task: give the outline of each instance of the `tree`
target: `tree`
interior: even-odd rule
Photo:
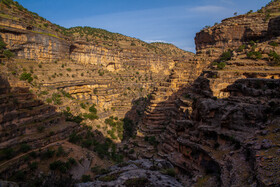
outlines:
[[[236,13],[235,11],[234,16],[237,16],[237,12]]]
[[[3,53],[5,57],[7,57],[9,59],[14,56],[14,53],[9,50],[5,50]]]

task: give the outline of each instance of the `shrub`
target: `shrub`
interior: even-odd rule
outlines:
[[[135,186],[139,187],[142,186],[146,186],[149,182],[147,178],[142,177],[140,178],[134,178],[126,180],[124,184],[126,187],[137,187]]]
[[[55,154],[55,150],[52,150],[48,148],[43,154],[42,152],[42,159],[47,159],[52,158]]]
[[[9,159],[13,157],[15,153],[13,149],[14,148],[6,148],[2,150],[1,153],[3,155],[4,159]]]
[[[50,162],[49,168],[52,170],[58,170],[62,173],[66,173],[71,167],[71,166],[69,162],[65,162],[58,160],[59,161],[55,161],[51,163]]]
[[[64,97],[66,97],[72,99],[72,98],[71,94],[66,92],[67,91],[61,90],[60,91]]]
[[[90,139],[86,139],[82,141],[82,147],[84,147],[88,148],[92,146],[93,143]]]
[[[67,68],[66,70],[70,72],[71,72],[71,68]]]
[[[34,151],[30,152],[29,154],[31,157],[36,158],[37,157],[37,153]]]
[[[77,143],[78,142],[82,139],[81,135],[77,135],[76,133],[72,133],[69,137],[69,142],[73,143]]]
[[[97,105],[93,104],[89,109],[90,112],[96,114],[97,113],[97,109],[94,107]]]
[[[34,171],[35,170],[38,168],[38,162],[33,162],[29,164],[29,166],[30,170]]]
[[[176,175],[176,170],[175,172],[174,168],[169,168],[167,169],[161,171],[161,172],[166,175],[168,175],[172,177],[175,177]]]
[[[237,52],[241,52],[246,48],[246,44],[245,46],[244,44],[240,46],[237,50]]]
[[[76,165],[77,163],[77,162],[74,158],[70,157],[69,159],[68,157],[68,162],[72,165]]]
[[[269,41],[269,45],[276,47],[278,46],[278,43],[274,41],[270,42]]]
[[[56,156],[59,156],[66,155],[66,153],[62,146],[59,146],[57,151]]]
[[[26,81],[27,80],[30,84],[33,80],[33,77],[32,79],[31,73],[23,72],[20,77],[20,80],[25,80]]]
[[[43,126],[38,126],[37,129],[38,132],[41,133],[44,131],[45,127]]]
[[[46,101],[49,105],[52,101],[52,99],[51,98],[47,98]]]
[[[280,55],[279,55],[274,51],[270,51],[270,53],[268,54],[272,61],[274,61],[275,65],[280,65]]]
[[[86,106],[84,103],[80,103],[81,108],[85,109],[86,107]]]
[[[226,64],[225,62],[220,62],[217,66],[217,68],[221,70],[225,68]]]
[[[53,93],[52,96],[52,100],[55,105],[61,105],[62,103],[61,95],[57,93]]]
[[[20,152],[26,153],[27,152],[32,149],[31,148],[28,144],[24,143],[26,144],[21,144],[20,148]]]
[[[87,119],[94,120],[100,118],[94,113],[84,113],[83,116],[86,120]]]
[[[261,59],[262,58],[262,54],[258,51],[251,51],[247,53],[247,57],[250,59],[256,59],[254,60],[258,59]]]
[[[233,55],[231,50],[229,50],[223,53],[222,54],[220,58],[220,61],[227,61],[231,59]]]
[[[120,173],[115,173],[105,176],[99,178],[100,181],[107,182],[113,181],[117,179],[119,177]]]
[[[14,56],[14,53],[9,50],[5,50],[3,53],[5,57],[9,59]]]
[[[85,183],[91,181],[91,179],[90,175],[82,175],[82,180],[81,178],[82,182],[84,182]]]
[[[0,39],[0,50],[4,49],[7,45],[2,39],[1,37]]]
[[[129,137],[133,136],[133,128],[134,126],[133,121],[128,118],[124,118],[123,121],[123,127],[125,136]]]
[[[156,146],[158,145],[158,141],[156,140],[155,136],[150,136],[152,137],[145,136],[144,140],[148,142],[149,142],[149,144]]]
[[[23,171],[18,171],[14,174],[13,178],[14,177],[16,181],[24,181],[25,180],[25,176],[26,176]]]

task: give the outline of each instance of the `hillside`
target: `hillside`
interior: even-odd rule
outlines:
[[[197,33],[195,38],[197,54],[184,51],[171,44],[161,43],[147,43],[137,39],[101,29],[86,27],[63,28],[48,21],[11,0],[2,0],[0,4],[1,13],[0,30],[0,101],[0,185],[8,183],[14,185],[10,180],[22,186],[138,186],[274,186],[280,185],[279,154],[280,65],[280,1],[273,1],[256,12],[251,12],[223,20],[220,24],[204,29]]]

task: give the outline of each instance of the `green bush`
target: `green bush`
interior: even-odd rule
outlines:
[[[80,103],[81,108],[85,109],[86,108],[86,104],[82,103]]]
[[[157,146],[159,142],[156,140],[155,136],[149,136],[151,137],[145,136],[144,140],[148,142],[148,143],[152,145]]]
[[[143,177],[139,178],[134,178],[126,180],[124,184],[126,187],[134,187],[147,186],[149,182],[150,181],[146,178]]]
[[[227,61],[231,59],[233,55],[231,50],[229,50],[223,53],[222,54],[220,58],[220,61]]]
[[[62,173],[66,173],[71,167],[71,164],[69,162],[65,162],[58,160],[59,161],[55,161],[51,163],[50,162],[49,168],[52,170],[58,170]]]
[[[52,96],[52,100],[55,105],[61,105],[62,103],[61,95],[57,93],[53,93]]]
[[[41,133],[44,131],[45,127],[43,126],[38,126],[37,129],[38,132]]]
[[[217,68],[221,70],[225,68],[226,64],[225,62],[220,62],[217,66]]]
[[[0,36],[0,50],[3,50],[7,45],[2,39]]]
[[[5,50],[3,53],[5,57],[9,59],[13,57],[14,57],[14,53],[9,50]]]
[[[77,162],[74,158],[70,157],[69,159],[68,157],[68,162],[72,165],[76,165],[77,163]]]
[[[84,113],[83,116],[85,119],[96,120],[94,119],[99,119],[99,117],[94,113]]]
[[[261,52],[257,51],[251,51],[247,53],[247,57],[250,59],[256,59],[254,60],[258,59],[261,59],[262,57],[262,56]]]
[[[276,65],[280,65],[280,55],[279,55],[274,51],[270,51],[270,53],[268,54],[272,61],[274,61],[275,66]]]
[[[30,150],[31,150],[31,148],[28,144],[24,143],[25,144],[21,144],[20,148],[20,152],[26,153],[27,152]]]
[[[66,118],[66,121],[70,121],[75,122],[79,124],[84,120],[81,115],[75,116],[69,111],[63,111],[64,114]]]
[[[30,84],[33,80],[33,77],[32,79],[31,73],[23,72],[20,77],[20,80],[25,80],[26,81],[27,80]]]
[[[274,41],[270,42],[269,41],[269,45],[276,47],[278,46],[278,43]]]
[[[89,109],[90,112],[96,114],[97,113],[97,109],[94,107],[97,105],[93,104]]]
[[[52,103],[52,99],[51,98],[47,98],[46,101],[48,104]]]
[[[167,168],[169,169],[165,169],[161,171],[163,174],[168,175],[172,177],[175,177],[176,175],[176,170],[175,172],[174,168]]]
[[[246,44],[245,46],[244,44],[240,46],[237,50],[237,52],[241,52],[246,48]]]
[[[66,155],[66,153],[62,146],[59,146],[57,151],[56,156],[59,156],[57,157],[64,155]]]
[[[47,159],[52,158],[55,154],[55,150],[52,150],[48,148],[45,152],[43,152],[41,156],[42,156],[42,159]]]
[[[128,118],[124,118],[123,120],[123,124],[124,134],[126,137],[131,137],[133,136],[133,132],[134,124],[132,120]]]
[[[38,162],[33,162],[29,164],[29,166],[30,170],[34,171],[35,170],[38,168]]]
[[[91,179],[90,175],[82,175],[82,179],[81,179],[83,183],[85,183],[91,181]]]
[[[73,143],[77,143],[78,142],[82,139],[81,135],[77,135],[76,133],[72,133],[69,137],[69,142]]]
[[[12,158],[15,154],[15,150],[14,152],[13,148],[6,148],[1,151],[1,156],[2,154],[4,159],[8,159]]]

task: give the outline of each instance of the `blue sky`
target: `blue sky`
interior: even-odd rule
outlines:
[[[222,19],[233,16],[234,12],[241,14],[245,13],[251,10],[255,11],[267,4],[270,0],[182,0],[77,0],[18,0],[18,2],[28,9],[51,21],[64,27],[83,26],[88,26],[105,29],[114,32],[141,39],[147,42],[159,41],[171,43],[183,49],[190,51],[195,52],[194,38],[196,33],[200,31],[206,25],[212,26],[216,22],[220,23]]]

